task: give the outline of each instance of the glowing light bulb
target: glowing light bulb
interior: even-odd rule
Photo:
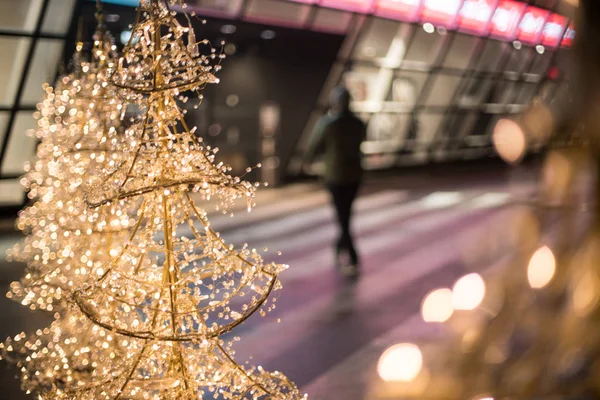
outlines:
[[[492,140],[496,150],[501,157],[508,163],[516,163],[521,160],[525,153],[526,145],[526,138],[523,129],[514,121],[507,119],[500,119],[495,126],[492,136]]]
[[[447,321],[451,317],[454,312],[453,303],[453,292],[449,289],[446,288],[442,289],[438,289],[431,292],[426,296],[422,304],[421,311],[424,322],[437,322],[442,323]]]
[[[422,354],[418,346],[408,343],[393,345],[385,351],[380,358],[378,365],[378,374],[384,381],[393,382],[408,382],[412,381],[418,376],[422,369],[423,365],[423,359]]]
[[[527,275],[530,286],[535,289],[541,289],[550,283],[555,274],[556,268],[556,260],[551,250],[546,245],[537,250],[533,255],[528,265]]]
[[[600,297],[595,276],[591,271],[586,271],[581,277],[574,290],[572,301],[573,309],[576,315],[583,317],[587,316],[590,312],[596,308]]]
[[[432,33],[435,31],[435,28],[433,24],[429,23],[425,23],[423,26],[424,31],[431,34]]]
[[[452,290],[452,304],[455,310],[473,310],[481,304],[485,296],[486,289],[484,280],[478,273],[472,273],[460,278],[455,284]]]

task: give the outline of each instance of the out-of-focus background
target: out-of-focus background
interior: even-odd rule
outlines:
[[[229,242],[283,251],[278,261],[292,265],[282,276],[284,286],[275,311],[265,318],[255,317],[235,332],[241,337],[237,356],[270,369],[282,370],[315,400],[354,400],[374,398],[371,391],[378,356],[391,344],[442,335],[419,319],[422,296],[437,287],[448,286],[467,271],[485,272],[500,267],[511,246],[510,221],[519,220],[521,207],[535,198],[542,150],[529,154],[520,168],[509,167],[497,157],[490,137],[498,118],[520,114],[535,97],[547,102],[565,95],[569,76],[570,47],[576,34],[572,19],[577,2],[552,0],[188,0],[189,8],[207,21],[195,20],[197,35],[208,39],[228,55],[219,74],[222,83],[208,87],[198,109],[189,104],[188,122],[207,143],[220,148],[219,160],[231,165],[236,173],[243,173],[248,165],[263,164],[247,178],[270,183],[258,193],[256,209],[248,215],[241,204],[234,218],[214,215],[211,223]],[[25,162],[34,158],[36,142],[24,133],[35,126],[34,112],[45,82],[52,82],[70,61],[79,34],[88,47],[95,27],[95,0],[0,0],[0,293],[0,338],[47,325],[52,316],[32,312],[3,297],[10,282],[19,278],[25,266],[4,261],[4,252],[21,238],[13,225],[18,212],[27,202],[19,182]],[[333,267],[332,244],[337,232],[328,196],[317,179],[322,167],[318,160],[308,171],[301,166],[308,140],[318,118],[326,112],[329,90],[343,82],[353,95],[351,108],[367,125],[367,140],[361,145],[367,174],[355,210],[353,229],[363,261],[363,276],[353,285],[339,278]],[[104,0],[105,20],[119,49],[128,41],[135,14],[136,0]],[[16,400],[30,398],[19,391],[14,369],[0,364],[0,399]],[[554,234],[549,223],[546,234]]]

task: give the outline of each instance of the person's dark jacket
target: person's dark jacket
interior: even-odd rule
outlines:
[[[317,154],[324,151],[325,171],[324,179],[330,183],[350,183],[360,181],[362,176],[361,154],[360,147],[366,136],[366,125],[349,110],[336,115],[325,115],[317,123],[309,144],[306,157],[309,162]]]

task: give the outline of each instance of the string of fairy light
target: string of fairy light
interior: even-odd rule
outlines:
[[[252,207],[256,185],[230,175],[231,168],[217,161],[217,150],[204,145],[185,121],[188,92],[199,96],[206,85],[219,83],[216,74],[224,57],[205,39],[197,40],[185,3],[180,0],[141,0],[130,40],[118,58],[111,38],[104,28],[100,2],[98,8],[98,25],[89,61],[83,61],[82,44],[78,45],[72,73],[61,78],[55,87],[45,86],[45,97],[38,107],[36,136],[41,140],[36,160],[23,180],[34,203],[19,214],[18,226],[27,237],[11,251],[10,257],[28,264],[22,281],[12,284],[9,296],[30,308],[56,312],[56,320],[48,328],[10,338],[2,345],[2,356],[20,367],[23,390],[36,393],[40,399],[306,399],[285,375],[236,362],[232,345],[239,337],[226,342],[220,338],[258,312],[262,314],[276,306],[268,297],[282,286],[277,276],[288,266],[265,262],[260,254],[246,245],[238,249],[224,241],[212,228],[202,201],[217,197],[220,210],[241,199]]]

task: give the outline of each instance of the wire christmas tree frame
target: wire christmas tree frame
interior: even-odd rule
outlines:
[[[240,198],[252,206],[257,185],[229,175],[230,168],[214,160],[217,150],[204,146],[184,120],[185,111],[178,104],[188,100],[182,91],[200,92],[207,83],[218,83],[215,74],[224,55],[218,54],[207,40],[196,41],[190,18],[184,13],[188,26],[180,25],[171,7],[186,8],[180,0],[142,0],[131,38],[122,57],[99,87],[119,96],[116,105],[122,121],[126,110],[137,109],[138,113],[117,136],[119,123],[85,125],[84,130],[102,133],[81,144],[67,140],[63,147],[68,156],[51,161],[70,172],[73,161],[105,146],[112,154],[85,171],[87,177],[76,182],[85,188],[85,197],[78,191],[76,200],[91,207],[82,214],[94,216],[80,220],[76,207],[72,207],[73,218],[65,218],[65,231],[79,231],[89,245],[63,249],[62,262],[92,263],[89,269],[56,269],[54,278],[70,283],[52,293],[71,303],[51,326],[28,337],[23,333],[4,343],[3,356],[22,368],[23,389],[38,392],[40,399],[249,399],[297,400],[307,398],[281,373],[240,365],[234,360],[233,341],[225,342],[219,336],[234,329],[258,311],[264,314],[269,294],[282,287],[277,275],[288,266],[265,262],[254,249],[229,245],[211,227],[206,214],[196,201],[217,196],[223,209]],[[98,96],[98,91],[72,93],[105,117],[116,114],[101,107],[113,96]],[[14,291],[25,294],[38,283],[26,278]],[[49,167],[42,162],[38,169],[43,175]],[[54,202],[43,213],[56,213]],[[39,278],[43,281],[49,276],[40,268]],[[201,54],[199,46],[207,46],[208,55]],[[93,51],[103,61],[107,53]],[[116,135],[107,141],[103,134]],[[53,141],[63,136],[50,135]]]

